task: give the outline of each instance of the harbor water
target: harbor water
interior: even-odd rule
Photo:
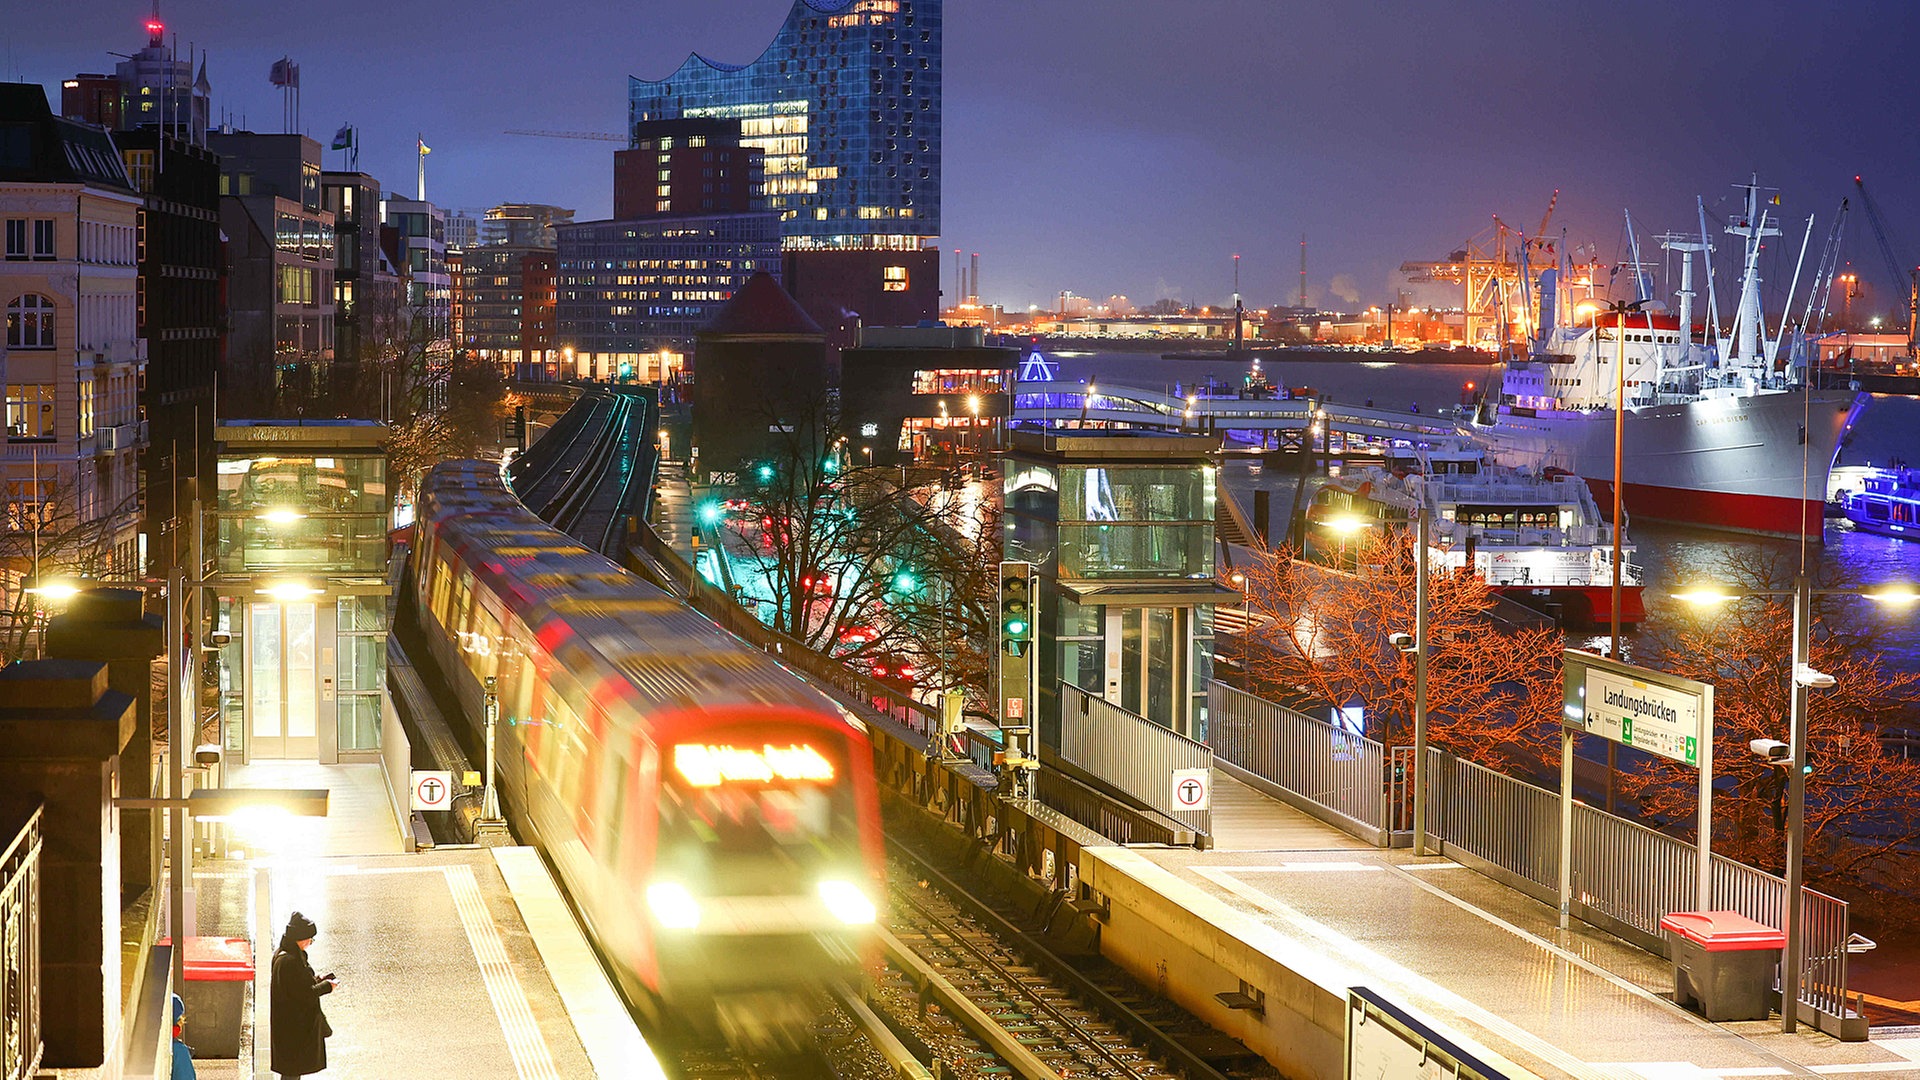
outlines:
[[[1480,387],[1499,380],[1498,367],[1369,362],[1268,362],[1263,371],[1274,386],[1311,389],[1336,401],[1431,414],[1460,405]],[[1637,549],[1633,561],[1642,567],[1649,628],[1687,615],[1688,606],[1671,595],[1676,586],[1713,580],[1730,555],[1745,549],[1776,554],[1787,574],[1799,561],[1798,540],[1761,538],[1682,527],[1631,523],[1628,537]],[[1239,385],[1247,373],[1246,361],[1165,359],[1157,353],[1059,351],[1046,354],[1059,363],[1060,379],[1189,392],[1209,379],[1221,384]],[[1809,562],[1834,573],[1850,588],[1897,582],[1920,584],[1920,543],[1855,532],[1844,519],[1827,519],[1824,544],[1809,548]],[[1920,399],[1878,394],[1871,399],[1839,453],[1839,465],[1886,464],[1891,457],[1920,463]],[[1290,467],[1268,467],[1240,460],[1225,467],[1220,481],[1250,514],[1256,488],[1271,491],[1274,536],[1285,535],[1298,474]],[[1849,605],[1846,617],[1878,632],[1889,661],[1902,670],[1920,670],[1920,613],[1860,601]]]

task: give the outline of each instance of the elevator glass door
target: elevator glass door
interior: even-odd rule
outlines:
[[[247,691],[249,734],[248,759],[281,758],[318,758],[317,717],[316,605],[310,602],[288,603],[261,602],[250,605],[247,632]]]

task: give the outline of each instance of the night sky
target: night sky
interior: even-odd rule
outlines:
[[[948,0],[946,11],[943,248],[982,252],[983,298],[1012,307],[1052,303],[1057,294],[1225,302],[1237,251],[1250,305],[1291,302],[1297,291],[1298,237],[1309,236],[1309,299],[1334,306],[1391,301],[1402,260],[1443,257],[1497,215],[1531,233],[1555,187],[1563,192],[1553,227],[1610,262],[1626,256],[1621,208],[1631,208],[1642,236],[1693,225],[1696,193],[1720,208],[1750,171],[1781,189],[1790,229],[1769,286],[1784,285],[1807,213],[1819,214],[1810,266],[1856,171],[1867,175],[1903,260],[1920,261],[1920,5],[1908,2],[1766,3],[1321,4],[1244,0]],[[790,0],[483,0],[471,3],[353,0],[297,5],[226,0],[163,0],[163,17],[180,42],[209,50],[215,107],[261,131],[279,130],[280,105],[267,70],[284,53],[303,67],[303,128],[324,144],[344,121],[362,131],[361,168],[410,195],[416,131],[430,144],[428,197],[441,205],[481,208],[506,199],[561,203],[592,219],[610,213],[611,144],[503,136],[507,127],[620,132],[626,117],[626,76],[663,77],[691,51],[738,63],[758,55],[786,14]],[[111,71],[112,56],[144,45],[140,0],[0,0],[0,75],[49,86],[78,71]],[[1847,251],[1864,280],[1886,279],[1865,213],[1847,219]]]

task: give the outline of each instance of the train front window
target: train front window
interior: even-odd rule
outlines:
[[[859,845],[853,797],[838,750],[803,741],[735,738],[729,741],[675,746],[666,765],[667,782],[662,788],[659,863],[679,875],[703,882],[708,890],[729,893],[769,893],[811,890],[811,877],[841,865]]]

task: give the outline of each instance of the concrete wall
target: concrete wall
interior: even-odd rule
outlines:
[[[1100,937],[1101,952],[1148,988],[1172,1000],[1215,1029],[1238,1040],[1294,1080],[1341,1080],[1345,1065],[1346,995],[1350,980],[1333,965],[1134,852],[1123,848],[1088,848],[1081,851],[1081,883],[1110,905]],[[1265,1014],[1227,1008],[1214,995],[1240,990],[1242,982],[1265,994]]]

